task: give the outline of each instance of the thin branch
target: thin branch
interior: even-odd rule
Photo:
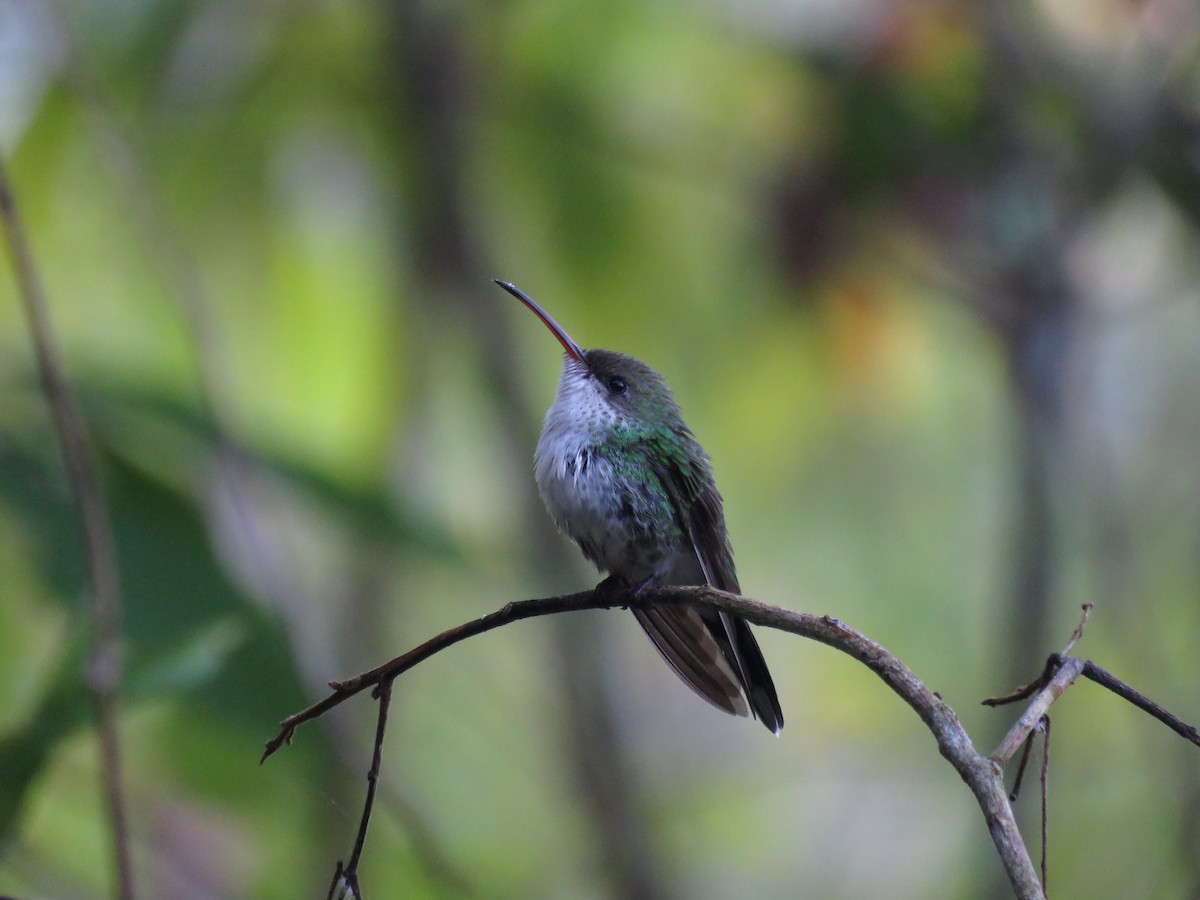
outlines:
[[[351,891],[353,896],[354,888],[347,883],[344,877],[344,869],[342,861],[338,860],[334,875],[327,894],[326,900],[344,900],[347,890]]]
[[[268,742],[259,763],[264,761],[286,743],[290,743],[294,731],[299,725],[317,718],[362,691],[394,678],[433,655],[465,639],[522,619],[556,613],[586,609],[605,608],[603,604],[593,602],[593,591],[588,591],[561,597],[513,602],[494,613],[445,631],[406,653],[374,669],[344,681],[328,683],[333,693],[310,707],[283,720],[279,734]]]
[[[1059,654],[1066,657],[1082,637],[1088,623],[1094,604],[1089,602],[1082,605],[1082,616],[1080,622]]]
[[[478,892],[456,863],[449,858],[431,825],[409,797],[401,792],[393,782],[383,781],[378,786],[379,795],[378,800],[384,810],[394,816],[403,831],[416,863],[420,866],[432,895],[441,898],[475,896]]]
[[[118,725],[118,692],[121,674],[119,577],[107,506],[91,456],[85,424],[78,411],[64,373],[50,325],[44,293],[17,208],[5,165],[0,159],[0,215],[43,386],[81,521],[91,590],[90,614],[92,635],[86,680],[96,711],[102,782],[112,841],[118,896],[127,900],[135,896],[124,794],[121,777]]]
[[[267,742],[264,760],[290,740],[299,725],[316,718],[365,689],[389,681],[433,655],[465,639],[521,619],[564,612],[612,607],[614,600],[632,606],[650,606],[676,603],[703,604],[741,616],[752,623],[793,633],[838,649],[867,666],[912,708],[932,732],[943,756],[951,763],[975,795],[1016,896],[1022,900],[1039,900],[1044,896],[1035,870],[1017,826],[1004,787],[1000,765],[978,754],[953,710],[928,688],[900,660],[877,643],[832,617],[798,613],[706,587],[664,587],[644,590],[637,598],[590,591],[559,597],[513,602],[496,612],[448,630],[412,650],[372,670],[345,681],[331,683],[332,693],[321,701],[283,721],[279,735]]]
[[[364,845],[376,794],[382,757],[382,751],[391,699],[393,679],[389,679],[382,682],[375,693],[379,704],[376,734],[371,767],[368,773],[368,789],[359,828],[350,858],[343,872],[343,876],[350,885],[355,897],[361,899],[361,890],[358,883],[357,871]]]
[[[879,644],[832,617],[799,613],[704,586],[648,588],[636,596],[596,590],[557,597],[512,602],[496,612],[447,630],[406,653],[374,669],[342,682],[330,682],[331,695],[282,721],[279,733],[266,744],[263,761],[291,739],[296,729],[369,687],[389,688],[394,679],[426,659],[463,640],[522,619],[558,613],[621,606],[648,607],[673,604],[704,605],[737,615],[755,624],[775,628],[829,645],[867,666],[916,712],[936,738],[940,752],[955,768],[976,797],[1017,899],[1044,898],[1043,888],[1018,829],[1003,781],[1003,768],[1043,720],[1048,731],[1047,709],[1084,672],[1196,742],[1196,732],[1131,688],[1085,660],[1053,654],[1033,700],[992,755],[984,758],[976,750],[953,710],[896,657]],[[386,713],[382,710],[376,738],[374,774],[381,749]],[[1048,746],[1044,747],[1041,777],[1044,807]],[[1090,610],[1085,607],[1084,620],[1067,645],[1068,650],[1078,641]],[[1043,807],[1043,873],[1045,864],[1045,811]],[[370,810],[365,811],[358,852]],[[337,878],[348,872],[339,865]]]
[[[1009,795],[1010,802],[1016,802],[1019,798],[1023,783],[1024,778],[1032,752],[1033,742],[1033,734],[1030,734],[1023,744],[1023,748],[1012,790]]]
[[[1037,733],[1041,731],[1043,738],[1043,751],[1040,772],[1041,830],[1041,854],[1040,873],[1043,887],[1048,897],[1047,881],[1048,837],[1048,760],[1050,736],[1050,717],[1047,715],[1042,717],[1034,731],[1029,734],[1023,744],[1023,749],[1013,789],[1009,796],[1011,802],[1016,802],[1019,796]]]
[[[1048,896],[1047,878],[1048,862],[1048,782],[1049,756],[1051,732],[1051,718],[1046,714],[1042,719],[1043,749],[1040,776],[1041,800],[1041,866],[1040,871],[1043,888]]]
[[[1011,730],[991,757],[1002,765],[1006,764],[1022,743],[1032,732],[1049,707],[1075,679],[1081,675],[1106,688],[1149,714],[1195,745],[1200,746],[1200,731],[1194,726],[1187,723],[1092,661],[1066,656],[1081,637],[1093,607],[1091,603],[1083,604],[1083,615],[1081,621],[1060,653],[1051,654],[1040,677],[1008,695],[981,701],[988,706],[1000,706],[1038,695]]]
[[[1069,657],[1061,660],[1061,666],[1028,706],[989,758],[1002,766],[1006,765],[1012,757],[1036,728],[1051,706],[1084,670],[1085,660]]]
[[[1168,711],[1101,667],[1089,660],[1084,662],[1082,673],[1084,677],[1108,689],[1149,714],[1195,745],[1200,746],[1200,733],[1195,726],[1186,723]]]
[[[1048,684],[1061,663],[1061,658],[1066,657],[1082,637],[1094,606],[1091,602],[1082,605],[1082,616],[1080,622],[1060,652],[1049,657],[1041,674],[1034,680],[1018,688],[1008,695],[982,700],[984,706],[1001,706],[1030,698]]]
[[[1019,687],[1009,694],[982,700],[981,704],[985,706],[996,707],[1007,705],[1029,699],[1045,687],[1058,669],[1058,658],[1056,654],[1049,657],[1042,671],[1034,680]]]

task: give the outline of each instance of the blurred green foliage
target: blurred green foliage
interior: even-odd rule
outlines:
[[[368,697],[346,705],[259,767],[262,742],[325,687],[510,599],[578,590],[595,577],[547,528],[530,473],[533,441],[558,368],[556,345],[490,278],[512,279],[547,306],[582,345],[621,348],[664,373],[715,465],[747,594],[849,621],[896,652],[956,708],[983,749],[1012,718],[976,704],[1030,676],[1075,626],[1082,601],[1098,604],[1080,651],[1194,721],[1200,620],[1200,267],[1197,256],[1200,16],[1186,3],[899,4],[546,2],[361,4],[0,1],[0,136],[111,504],[124,596],[123,746],[138,878],[144,897],[316,897],[354,840],[375,715]],[[918,722],[873,677],[823,648],[761,633],[789,721],[780,740],[701,705],[667,673],[628,615],[593,613],[516,625],[457,646],[400,679],[362,878],[368,896],[595,897],[644,896],[981,897],[1004,889],[981,816]],[[107,896],[112,881],[84,672],[88,631],[80,534],[5,259],[0,285],[0,895],[46,898]],[[1079,685],[1055,708],[1050,803],[1050,885],[1056,896],[1184,898],[1200,893],[1200,758],[1174,735],[1092,686]],[[1036,844],[1036,790],[1017,805]]]

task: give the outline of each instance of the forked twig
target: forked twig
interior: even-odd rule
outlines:
[[[1094,605],[1089,602],[1082,605],[1082,619],[1060,652],[1049,657],[1043,671],[1036,679],[1018,688],[1010,694],[999,697],[986,699],[981,702],[987,706],[1000,706],[1028,699],[1046,686],[1054,675],[1061,661],[1082,637]]]
[[[1092,661],[1073,657],[1067,655],[1081,638],[1094,604],[1083,604],[1083,617],[1061,652],[1050,655],[1040,676],[1007,696],[985,699],[982,703],[988,706],[1000,706],[1040,695],[1018,721],[992,757],[1003,764],[1015,753],[1020,744],[1033,730],[1048,708],[1077,677],[1082,676],[1106,688],[1152,716],[1195,745],[1200,746],[1200,731]]]
[[[1075,680],[1083,672],[1085,661],[1074,657],[1061,660],[1061,664],[1049,681],[1039,692],[1029,704],[993,753],[989,757],[1002,766],[1006,765],[1038,726],[1043,717],[1047,715],[1049,708]]]

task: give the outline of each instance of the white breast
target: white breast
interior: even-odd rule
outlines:
[[[603,388],[591,377],[581,373],[567,362],[560,377],[556,400],[548,412],[535,454],[535,476],[542,499],[559,528],[577,543],[588,558],[604,571],[621,573],[634,580],[653,570],[660,560],[656,547],[633,546],[618,520],[617,511],[619,505],[612,466],[596,449],[620,422],[620,417],[602,396]]]

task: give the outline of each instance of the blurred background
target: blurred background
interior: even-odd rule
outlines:
[[[583,346],[622,349],[663,373],[713,462],[747,596],[848,621],[898,654],[957,710],[981,751],[993,747],[1017,713],[978,705],[1030,679],[1094,601],[1093,619],[1078,649],[1191,722],[1200,719],[1200,253],[1200,8],[1188,0],[1065,0],[1009,3],[642,0],[352,3],[288,0],[0,0],[0,138],[112,507],[124,592],[123,746],[137,881],[146,898],[319,897],[354,841],[374,727],[375,703],[363,695],[318,722],[260,768],[257,758],[280,721],[343,679],[507,601],[589,588],[598,577],[550,524],[532,483],[532,449],[560,367],[560,347],[492,278],[511,279],[546,306]],[[627,613],[591,612],[518,623],[445,651],[398,681],[362,882],[371,897],[1005,897],[1005,882],[977,806],[915,716],[865,670],[827,648],[759,628],[788,722],[781,737],[708,708],[673,677]],[[112,871],[83,666],[88,628],[80,535],[6,257],[0,273],[0,893],[22,898],[108,897]],[[1084,682],[1053,708],[1049,887],[1057,897],[1200,897],[1200,754],[1160,724]],[[1035,785],[1016,806],[1035,857],[1040,814]]]

